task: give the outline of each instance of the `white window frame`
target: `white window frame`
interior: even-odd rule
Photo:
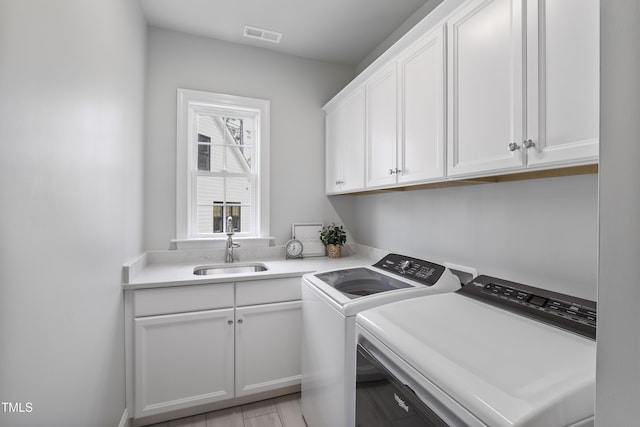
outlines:
[[[176,192],[176,240],[223,240],[227,236],[205,235],[199,234],[192,214],[196,206],[194,181],[197,169],[196,156],[194,152],[196,145],[191,143],[196,128],[195,119],[195,112],[207,108],[237,112],[242,115],[255,114],[256,124],[255,147],[256,171],[253,192],[254,196],[252,233],[239,233],[236,238],[265,238],[269,236],[269,156],[270,134],[270,101],[261,99],[185,89],[177,89],[177,139]]]

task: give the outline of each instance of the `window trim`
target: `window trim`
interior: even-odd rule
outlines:
[[[255,208],[256,212],[254,234],[246,234],[247,238],[268,237],[270,233],[269,226],[269,158],[270,136],[270,101],[261,99],[178,88],[177,92],[176,179],[176,240],[203,240],[202,235],[195,235],[190,227],[191,210],[193,209],[190,158],[189,135],[193,124],[189,122],[189,110],[195,106],[206,106],[234,111],[253,111],[258,114],[255,153],[258,162],[256,168]],[[210,240],[219,240],[223,237],[211,237]]]

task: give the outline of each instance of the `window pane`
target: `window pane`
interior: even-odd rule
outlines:
[[[214,144],[222,144],[224,140],[225,130],[225,125],[220,117],[198,114],[197,117],[197,132],[199,141],[203,139]]]
[[[207,145],[203,145],[199,144],[198,147],[198,170],[205,171],[210,171],[210,158],[211,146]]]
[[[198,176],[196,180],[197,190],[197,198],[196,203],[200,205],[212,206],[215,202],[224,202],[224,178],[218,177]]]
[[[248,233],[253,232],[251,222],[252,206],[228,205],[224,206],[220,205],[203,206],[197,206],[197,232],[201,234],[218,233],[226,233],[226,219],[230,216],[232,217],[234,232],[239,233]]]
[[[253,151],[253,147],[242,146],[244,147],[227,147],[226,152],[227,156],[226,158],[227,166],[226,171],[233,173],[251,173],[251,160]]]
[[[244,204],[246,205],[251,204],[252,196],[251,183],[247,177],[236,177],[232,178],[227,178],[226,186],[227,192],[225,202],[235,204]]]
[[[225,208],[226,213],[225,218],[232,215],[233,221],[234,232],[239,233],[249,233],[253,231],[251,228],[251,220],[252,208],[249,206],[231,206],[227,205]]]
[[[197,232],[201,234],[218,232],[222,231],[215,231],[216,227],[218,227],[222,224],[214,224],[214,206],[197,206]]]
[[[261,134],[262,112],[268,112],[268,101],[240,98],[236,99],[228,95],[216,94],[205,95],[195,91],[182,91],[179,107],[188,113],[179,115],[182,128],[189,129],[184,140],[187,144],[189,181],[185,188],[189,206],[185,216],[181,210],[178,218],[179,234],[186,228],[187,238],[212,235],[222,238],[227,230],[226,219],[230,217],[231,229],[244,235],[254,235],[258,232],[255,215],[257,206],[256,193],[260,188],[253,188],[259,181],[259,138]]]
[[[198,142],[210,143],[211,142],[211,138],[205,135],[198,133]]]
[[[225,149],[221,146],[211,145],[211,171],[221,171],[225,170],[224,165],[224,153]]]

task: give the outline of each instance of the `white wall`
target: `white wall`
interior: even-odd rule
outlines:
[[[600,201],[599,205],[600,227],[599,263],[596,412],[596,425],[600,427],[637,425],[640,418],[640,314],[638,307],[640,292],[638,273],[640,257],[640,145],[637,140],[640,133],[640,47],[640,3],[636,0],[601,0],[601,92]]]
[[[145,249],[167,249],[176,235],[175,205],[176,135],[176,88],[200,90],[271,100],[271,194],[270,227],[277,244],[283,244],[291,236],[291,224],[297,222],[322,221],[326,223],[338,218],[324,195],[324,113],[320,108],[353,78],[354,67],[330,64],[156,28],[149,28],[145,164]]]
[[[482,273],[596,300],[597,232],[597,175],[586,175],[428,190],[421,190],[357,196],[353,218],[347,224],[357,242],[405,254],[475,267]]]
[[[8,414],[0,406],[0,426],[117,426],[125,408],[124,385],[124,340],[121,280],[121,265],[142,250],[142,175],[145,27],[137,2],[129,0],[0,0],[0,201],[0,398],[1,402],[32,403],[32,413]]]

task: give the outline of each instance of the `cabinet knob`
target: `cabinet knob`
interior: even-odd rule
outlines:
[[[242,319],[238,319],[237,323],[238,321],[238,324],[242,324],[243,322],[243,320]]]
[[[527,139],[529,140],[524,141],[523,146],[527,149],[531,148],[535,146],[535,144],[531,139]]]
[[[389,173],[390,175],[394,174],[394,170],[393,169],[389,169]]]
[[[234,321],[233,323],[233,320],[228,320],[228,325],[233,325]]]
[[[342,180],[338,180],[334,183],[337,185],[345,184],[344,183],[344,181]]]
[[[402,172],[400,169],[396,168],[394,169],[389,169],[389,174],[398,174]]]
[[[520,147],[517,143],[513,142],[509,143],[511,144],[508,144],[509,151],[513,152],[519,149],[520,149]]]

